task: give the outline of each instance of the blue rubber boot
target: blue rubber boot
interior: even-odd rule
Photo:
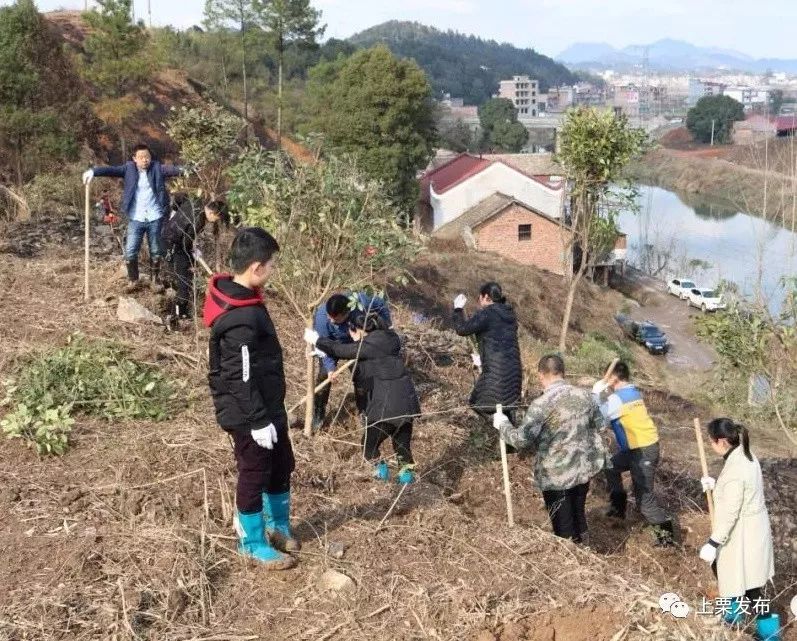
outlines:
[[[234,523],[239,537],[238,552],[256,560],[270,570],[283,570],[292,568],[296,565],[296,561],[293,557],[283,554],[265,542],[264,520],[262,512],[249,514],[237,512]]]
[[[768,616],[756,618],[756,628],[755,639],[758,641],[780,641],[780,620],[778,614],[773,613]]]
[[[397,478],[397,482],[400,484],[405,485],[409,484],[415,481],[415,476],[412,465],[404,465],[401,469]]]
[[[271,494],[263,493],[263,513],[265,521],[265,531],[272,545],[283,552],[298,552],[301,548],[301,544],[293,535],[290,529],[290,491],[279,494]]]
[[[390,473],[388,465],[385,461],[381,461],[374,467],[374,478],[381,481],[389,481],[390,477]]]
[[[732,626],[743,624],[745,614],[740,609],[740,600],[737,598],[732,598],[729,611],[722,616],[725,623]]]

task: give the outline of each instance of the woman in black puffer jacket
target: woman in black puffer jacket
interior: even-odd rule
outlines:
[[[386,481],[389,477],[388,465],[380,458],[380,446],[387,438],[391,438],[398,462],[400,483],[408,483],[414,480],[411,444],[414,418],[420,414],[420,406],[415,387],[400,355],[401,341],[398,335],[387,327],[382,317],[375,313],[357,312],[350,320],[350,334],[354,342],[346,344],[319,337],[314,345],[325,353],[338,359],[357,359],[354,375],[355,386],[365,389],[367,426],[364,437],[364,457],[376,466],[375,477]]]
[[[478,343],[481,366],[481,373],[474,386],[469,401],[472,408],[480,415],[488,417],[495,413],[496,405],[501,404],[507,409],[513,409],[520,401],[523,375],[518,340],[518,325],[514,310],[506,301],[499,284],[490,282],[481,286],[479,300],[480,310],[468,320],[464,314],[465,296],[461,294],[456,298],[454,305],[454,329],[461,336],[475,336]]]

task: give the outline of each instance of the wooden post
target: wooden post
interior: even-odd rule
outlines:
[[[85,186],[84,239],[84,301],[88,302],[90,298],[89,279],[90,242],[90,180]]]
[[[499,437],[500,451],[502,466],[504,491],[506,502],[508,523],[510,527],[514,526],[514,520],[510,481],[508,467],[506,442],[499,431]],[[496,413],[502,413],[502,404],[496,405]]]
[[[702,432],[699,418],[694,418],[694,425],[703,478],[708,476],[708,470],[704,447]],[[710,520],[713,527],[714,517],[713,494],[711,490],[705,492],[707,500]]]
[[[613,371],[620,359],[615,357],[607,369],[603,377],[603,382],[608,382],[608,378],[612,375]]]
[[[308,438],[312,437],[312,428],[314,404],[315,372],[315,366],[312,346],[308,345],[306,351],[306,387],[307,391],[306,396],[304,430],[304,436]],[[312,309],[306,326],[311,329],[313,328],[313,316]]]

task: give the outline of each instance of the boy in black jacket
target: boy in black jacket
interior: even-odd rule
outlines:
[[[209,382],[219,425],[232,436],[238,471],[236,529],[240,539],[238,551],[255,559],[274,570],[288,569],[295,565],[295,558],[282,553],[299,550],[299,542],[292,536],[289,525],[290,499],[290,476],[294,468],[294,459],[288,432],[287,414],[284,406],[285,382],[282,351],[274,326],[264,305],[261,289],[272,272],[279,246],[272,236],[260,228],[243,228],[235,236],[229,254],[229,263],[233,273],[214,276],[210,283],[204,306],[204,323],[211,328],[209,351]]]

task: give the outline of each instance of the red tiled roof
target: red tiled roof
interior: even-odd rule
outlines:
[[[465,179],[478,173],[491,164],[491,162],[468,154],[464,153],[426,174],[421,179],[421,199],[428,203],[430,199],[430,185],[434,186],[435,192],[440,193],[447,190]]]
[[[797,114],[789,114],[787,115],[781,115],[777,117],[775,128],[779,131],[797,130]]]
[[[420,180],[422,202],[430,203],[430,185],[434,187],[434,191],[439,194],[448,190],[496,163],[502,164],[530,178],[551,189],[557,189],[561,187],[561,182],[552,182],[549,175],[542,175],[532,174],[522,169],[514,163],[509,162],[503,157],[476,157],[465,152],[446,163],[431,171],[426,173]]]

